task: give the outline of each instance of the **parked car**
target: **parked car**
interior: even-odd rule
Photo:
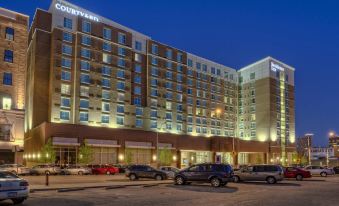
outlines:
[[[30,174],[33,175],[42,175],[46,174],[51,175],[55,175],[60,174],[61,170],[59,166],[52,165],[46,164],[40,164],[42,165],[37,165],[31,168],[33,169],[30,170]]]
[[[206,182],[211,183],[212,187],[217,187],[226,185],[228,182],[233,181],[233,170],[231,166],[227,164],[213,164],[205,163],[203,164],[197,164],[189,167],[185,169],[181,170],[175,175],[174,182],[177,185],[182,185],[193,182]]]
[[[274,184],[278,182],[278,181],[282,181],[284,177],[284,173],[282,167],[278,165],[255,165],[251,166],[248,166],[241,169],[237,171],[235,171],[234,178],[234,182],[239,183],[237,182],[246,181],[265,181],[269,184]]]
[[[167,174],[168,178],[172,178],[172,180],[175,176],[175,174],[179,172],[179,169],[175,167],[169,166],[161,166],[159,169]]]
[[[0,171],[7,171],[17,175],[26,175],[30,174],[30,170],[29,168],[19,164],[2,164],[4,165],[0,165]]]
[[[303,178],[311,178],[312,176],[311,172],[309,171],[307,171],[301,168],[293,167],[287,167],[285,168],[284,169],[284,177],[287,178],[294,178],[299,181],[303,180]]]
[[[29,192],[29,186],[28,182],[23,179],[20,178],[14,174],[10,172],[4,171],[5,172],[0,172],[0,201],[1,201],[9,199],[15,204],[19,204],[23,202],[28,198]]]
[[[68,166],[62,169],[61,170],[60,174],[65,175],[88,175],[92,173],[92,169],[87,167],[81,166],[71,165],[69,166]]]
[[[97,175],[101,174],[112,175],[119,173],[119,169],[116,167],[109,165],[90,165],[87,167],[91,168],[92,174],[96,174]]]
[[[335,174],[339,174],[339,166],[334,167],[333,169],[335,173]]]
[[[167,179],[167,174],[164,172],[160,170],[158,170],[150,166],[146,165],[130,165],[130,166],[126,168],[125,176],[126,175],[129,179],[133,181],[138,179],[141,178],[151,178],[157,180],[162,180]]]
[[[333,169],[327,168],[320,166],[319,166],[310,165],[305,167],[305,170],[310,171],[312,175],[319,175],[323,177],[327,177],[327,175],[334,175],[335,173]]]

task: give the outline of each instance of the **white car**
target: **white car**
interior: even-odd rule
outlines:
[[[19,164],[2,164],[4,165],[0,165],[0,171],[7,171],[17,175],[26,175],[30,174],[30,170],[29,168]]]
[[[21,203],[28,198],[29,194],[29,185],[27,181],[23,179],[20,178],[12,173],[5,171],[4,172],[0,172],[0,201],[7,200],[9,199],[13,201],[14,204],[19,204]]]
[[[179,172],[179,169],[174,167],[168,166],[162,166],[161,165],[160,170],[166,173],[169,179],[170,178],[174,178],[176,173]]]
[[[319,176],[326,177],[328,175],[334,175],[335,173],[333,169],[326,168],[321,166],[317,166],[309,165],[311,166],[306,166],[304,169],[311,172],[312,175],[321,175]]]

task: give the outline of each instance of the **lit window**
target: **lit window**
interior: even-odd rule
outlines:
[[[123,102],[125,99],[125,94],[123,93],[118,93],[117,100],[119,102]]]
[[[5,50],[4,53],[4,61],[7,62],[13,63],[13,51],[11,50]]]
[[[137,62],[141,62],[142,60],[142,55],[137,53],[135,53],[134,61],[135,60]]]
[[[66,18],[65,16],[64,21],[64,27],[70,29],[72,29],[72,19]]]
[[[63,120],[69,120],[70,118],[70,112],[68,111],[60,111],[60,119]]]
[[[12,106],[12,102],[11,98],[5,97],[3,97],[2,102],[2,108],[5,110],[10,110]]]
[[[83,32],[90,33],[91,31],[91,23],[87,21],[82,21],[82,30]]]
[[[63,94],[70,95],[71,89],[70,85],[66,84],[61,84],[61,94]]]
[[[103,56],[103,61],[104,63],[111,64],[112,58],[111,56],[105,53],[103,53],[102,58]]]
[[[8,86],[12,85],[12,73],[8,72],[4,72],[3,75],[3,84],[6,85],[10,85]]]
[[[89,87],[85,86],[81,86],[80,89],[80,96],[88,97],[89,95]]]
[[[14,39],[14,29],[10,27],[6,27],[5,33],[6,31],[5,38],[8,40],[13,41]]]

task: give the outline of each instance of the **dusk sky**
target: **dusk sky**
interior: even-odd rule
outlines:
[[[153,39],[236,69],[254,62],[267,56],[271,56],[296,68],[296,132],[298,137],[307,132],[315,133],[315,145],[326,145],[328,140],[328,131],[333,130],[339,132],[339,20],[339,1],[297,1],[293,0],[275,1],[252,1],[240,0],[236,1],[190,0],[170,0],[166,1],[154,0],[105,1],[101,0],[70,0],[70,2],[145,34]],[[48,9],[51,1],[47,0],[0,0],[0,6],[12,10],[26,14],[33,18],[36,8]]]

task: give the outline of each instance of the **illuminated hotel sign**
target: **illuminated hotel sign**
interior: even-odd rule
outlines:
[[[278,71],[276,70],[283,71],[284,71],[284,68],[277,64],[273,62],[271,62],[271,70],[274,72]]]
[[[66,12],[70,14],[83,17],[94,21],[99,22],[99,18],[97,17],[82,11],[66,6],[59,3],[57,3],[56,2],[55,7],[58,10],[62,10],[60,11]]]

